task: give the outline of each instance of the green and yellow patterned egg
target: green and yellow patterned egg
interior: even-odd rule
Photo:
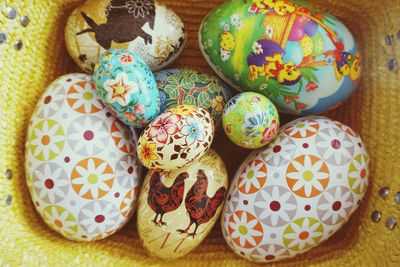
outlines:
[[[226,103],[231,97],[231,90],[229,86],[218,78],[212,75],[199,72],[195,70],[185,69],[166,69],[155,74],[157,85],[160,92],[161,112],[179,105],[190,105],[206,109],[211,115],[215,124],[218,124],[221,119],[224,107]]]
[[[241,147],[249,149],[258,149],[270,143],[275,137],[279,129],[279,115],[277,110],[273,103],[266,97],[258,93],[246,92],[236,96],[229,101],[225,108],[222,119],[225,132],[232,142]]]

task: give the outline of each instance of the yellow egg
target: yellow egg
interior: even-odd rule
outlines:
[[[170,172],[164,172],[150,171],[147,175],[142,187],[139,200],[137,227],[142,244],[151,255],[165,259],[172,259],[180,257],[188,253],[198,246],[206,237],[215,223],[222,209],[227,189],[228,181],[227,171],[221,158],[215,151],[209,150],[202,158],[181,169]]]
[[[145,128],[138,141],[138,156],[144,166],[150,169],[158,169],[168,171],[179,169],[202,157],[210,147],[214,136],[214,125],[212,117],[206,109],[187,105],[181,105],[165,111]]]
[[[300,42],[303,52],[304,56],[309,56],[313,52],[314,48],[313,42],[311,38],[307,35],[304,35],[303,39]]]
[[[235,46],[235,42],[234,38],[232,34],[228,32],[224,32],[221,36],[220,38],[220,42],[221,48],[227,51],[229,51],[233,50]]]

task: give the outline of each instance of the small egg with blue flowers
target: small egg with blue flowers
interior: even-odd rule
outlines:
[[[109,110],[124,123],[129,126],[136,128],[143,128],[159,115],[160,111],[160,105],[159,92],[157,88],[155,78],[149,66],[137,55],[124,49],[110,49],[100,56],[94,68],[93,80],[96,86],[98,96]]]
[[[238,95],[231,99],[226,106],[222,117],[223,127],[226,134],[233,143],[243,148],[250,149],[257,149],[263,147],[273,141],[278,132],[280,124],[278,111],[272,102],[267,98],[261,94],[249,92],[245,92]]]

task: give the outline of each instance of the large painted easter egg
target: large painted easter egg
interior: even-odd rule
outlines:
[[[45,222],[53,229],[68,239],[80,241],[91,241],[101,239],[111,235],[125,224],[131,216],[136,204],[141,168],[136,155],[136,135],[122,123],[108,112],[96,94],[95,86],[90,76],[83,74],[68,74],[59,78],[48,87],[39,101],[30,121],[25,149],[26,153],[26,159],[25,163],[27,184],[35,207]]]
[[[221,118],[223,110],[227,100],[231,99],[231,89],[227,84],[216,77],[208,74],[201,73],[197,71],[188,69],[169,69],[158,72],[154,75],[160,92],[161,106],[161,111],[180,105],[191,105],[207,109],[213,118],[215,124],[218,124]]]
[[[147,126],[141,135],[138,141],[138,156],[145,167],[156,170],[171,171],[182,168],[200,158],[207,152],[211,145],[214,137],[214,125],[212,117],[206,109],[187,105],[180,105],[165,111]]]
[[[143,245],[150,254],[163,259],[174,259],[185,255],[197,247],[206,237],[219,217],[227,191],[228,179],[227,171],[222,160],[216,152],[211,149],[200,159],[195,161],[190,165],[178,170],[167,172],[149,171],[142,186],[139,202],[137,223],[139,236]]]
[[[173,11],[164,5],[153,0],[87,0],[86,2],[78,6],[69,17],[65,31],[65,35],[66,45],[70,55],[79,66],[86,72],[92,72],[97,59],[102,53],[111,48],[123,48],[138,55],[143,58],[153,71],[164,68],[170,64],[179,56],[183,49],[186,41],[186,35],[183,22]]]
[[[303,6],[296,4],[300,1],[254,1],[232,0],[224,3],[209,14],[202,23],[199,34],[200,47],[207,61],[220,77],[240,91],[253,91],[263,94],[276,104],[279,110],[293,114],[310,115],[322,113],[336,107],[350,96],[359,84],[361,73],[361,54],[353,36],[343,23],[331,15],[319,12],[309,5]]]
[[[127,125],[137,128],[142,128],[151,122],[160,112],[160,107],[159,92],[157,88],[154,76],[150,69],[147,65],[140,57],[135,54],[123,49],[111,49],[104,53],[97,61],[94,69],[93,78],[97,91],[98,96],[111,112]]]
[[[345,224],[358,207],[367,190],[369,156],[361,138],[349,127],[339,122],[323,117],[307,117],[292,122],[282,127],[275,141],[263,149],[251,154],[240,167],[232,181],[221,220],[224,238],[233,251],[242,257],[255,262],[267,262],[286,259],[307,251],[329,238]]]

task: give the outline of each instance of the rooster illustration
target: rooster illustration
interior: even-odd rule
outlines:
[[[190,219],[190,222],[186,229],[182,229],[176,230],[182,234],[186,234],[194,238],[196,235],[197,230],[199,225],[206,223],[212,219],[220,205],[222,204],[225,198],[226,191],[226,187],[221,187],[216,191],[215,195],[211,198],[207,196],[208,180],[206,175],[203,170],[199,170],[197,176],[197,180],[187,193],[185,200],[185,206]],[[189,234],[189,229],[195,223],[195,228],[193,232]]]
[[[155,15],[155,9],[154,0],[111,0],[107,8],[106,13],[107,21],[103,24],[98,24],[84,12],[81,13],[84,19],[90,27],[76,34],[79,35],[90,32],[94,32],[96,40],[104,49],[109,49],[113,41],[117,43],[123,43],[133,41],[138,37],[142,37],[146,44],[152,43],[152,36],[143,31],[142,27],[147,23],[149,23],[149,27],[154,31]]]
[[[148,196],[148,203],[151,208],[156,214],[156,215],[153,221],[156,226],[165,226],[166,224],[162,219],[164,214],[173,211],[177,209],[181,206],[183,198],[184,192],[184,180],[189,177],[188,173],[184,172],[178,175],[174,182],[172,186],[168,188],[162,182],[160,178],[160,172],[154,172],[152,176],[151,176],[149,193]],[[158,219],[159,215],[161,217]]]

